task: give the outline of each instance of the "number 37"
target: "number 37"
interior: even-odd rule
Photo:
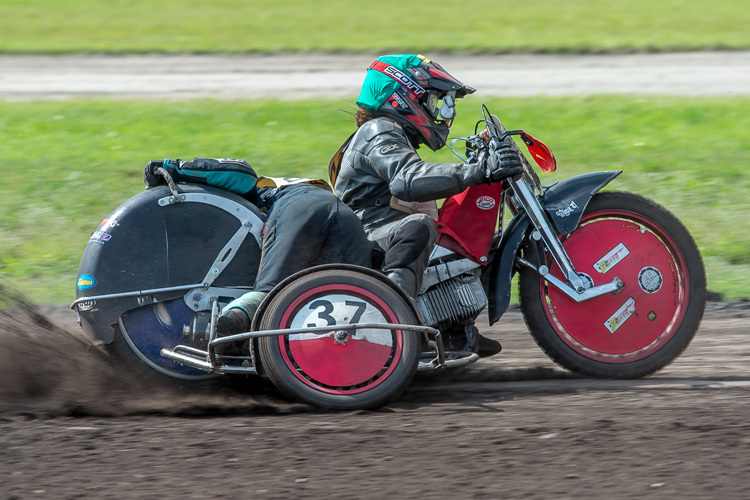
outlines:
[[[318,312],[318,318],[327,322],[326,326],[336,326],[336,318],[330,315],[334,310],[334,306],[330,301],[321,299],[313,302],[309,305],[309,308],[314,310],[322,307],[323,309]],[[349,322],[349,324],[356,324],[359,322],[367,307],[366,302],[356,301],[350,301],[348,300],[343,303],[347,306],[355,307],[356,309]],[[307,327],[314,327],[317,325],[311,322]]]

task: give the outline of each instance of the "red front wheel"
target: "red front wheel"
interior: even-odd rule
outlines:
[[[705,307],[706,293],[705,271],[698,248],[685,227],[668,210],[645,198],[630,193],[606,192],[595,195],[587,206],[578,228],[562,239],[563,245],[576,269],[589,287],[605,284],[617,277],[626,285],[621,291],[577,303],[530,269],[522,270],[519,283],[522,310],[532,335],[543,350],[557,363],[575,372],[602,378],[636,378],[646,376],[668,365],[685,349],[697,331]],[[558,265],[550,263],[550,273],[564,280]]]
[[[422,337],[416,332],[373,328],[347,331],[343,327],[360,323],[419,324],[415,313],[391,282],[370,270],[327,266],[303,275],[285,285],[272,298],[259,324],[260,330],[292,329],[341,325],[342,330],[321,334],[306,333],[260,338],[259,345],[261,360],[271,379],[278,389],[295,399],[322,407],[347,410],[376,408],[396,398],[408,385],[417,369]]]

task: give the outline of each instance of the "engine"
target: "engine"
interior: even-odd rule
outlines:
[[[428,289],[425,293],[418,297],[417,302],[418,311],[424,324],[443,331],[472,322],[487,305],[487,298],[478,271],[470,273],[465,273],[437,283]]]

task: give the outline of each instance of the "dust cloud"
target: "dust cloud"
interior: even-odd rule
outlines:
[[[186,382],[135,377],[99,346],[92,346],[74,331],[61,325],[59,318],[45,314],[41,307],[16,290],[0,282],[0,415],[23,415],[33,418],[49,418],[63,416],[77,416],[117,417],[139,415],[158,415],[194,417],[259,413],[263,414],[305,411],[305,406],[287,402],[279,397],[268,382],[257,377],[232,381]]]

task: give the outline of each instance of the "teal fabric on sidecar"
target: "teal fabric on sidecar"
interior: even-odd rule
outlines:
[[[193,160],[184,162],[178,160],[178,165],[175,170],[178,174],[176,181],[195,182],[215,186],[242,195],[246,195],[256,190],[258,177],[253,168],[245,160],[225,158],[194,158]]]

